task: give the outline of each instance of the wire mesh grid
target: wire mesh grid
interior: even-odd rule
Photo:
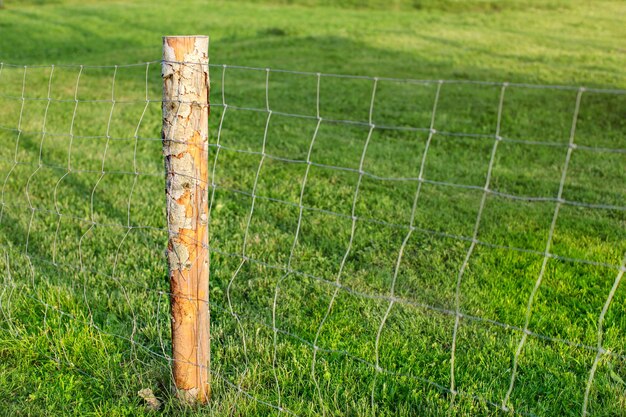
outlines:
[[[606,381],[611,366],[625,366],[622,274],[625,267],[624,121],[625,90],[441,80],[410,80],[315,73],[211,64],[212,88],[208,178],[193,178],[209,184],[209,249],[211,261],[212,374],[218,398],[212,407],[227,407],[230,414],[249,406],[292,415],[379,414],[440,410],[462,413],[481,407],[524,415],[545,415],[563,410],[560,400],[524,402],[528,395],[545,388],[537,375],[550,376],[566,400],[580,404],[575,413],[585,415],[620,406]],[[136,373],[135,386],[169,378],[170,353],[167,272],[164,251],[169,231],[165,214],[160,129],[160,60],[136,65],[102,67],[0,65],[0,100],[6,110],[0,117],[2,185],[0,220],[2,226],[4,277],[0,297],[4,331],[17,339],[42,330],[50,342],[40,350],[45,357],[94,379],[106,378],[93,362],[75,365],[70,351],[78,348],[59,335],[64,328],[91,333],[92,349],[113,346]],[[32,328],[20,318],[32,305],[42,326]]]

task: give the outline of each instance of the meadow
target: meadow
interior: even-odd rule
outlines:
[[[0,13],[0,270],[0,416],[66,415],[105,416],[189,415],[468,416],[525,415],[541,416],[626,415],[626,286],[620,284],[626,258],[626,91],[623,17],[626,5],[618,1],[365,0],[223,1],[202,2],[59,0],[6,1]],[[161,36],[177,34],[210,35],[211,110],[209,163],[211,168],[210,277],[212,401],[204,407],[182,407],[171,393],[167,242],[161,127]],[[137,391],[150,388],[162,403],[159,411],[149,410]]]

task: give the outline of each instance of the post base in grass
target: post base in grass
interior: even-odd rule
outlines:
[[[194,388],[186,389],[175,388],[175,394],[177,399],[183,404],[187,405],[192,406],[200,404],[205,404],[209,401],[211,394],[210,388],[206,390],[206,392],[202,393],[199,388],[195,387]]]

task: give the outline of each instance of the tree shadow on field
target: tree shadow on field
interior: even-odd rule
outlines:
[[[7,249],[11,248],[21,255],[30,257],[45,272],[38,274],[43,277],[61,279],[60,284],[65,285],[61,276],[69,271],[73,275],[107,276],[106,272],[116,271],[118,254],[133,259],[129,254],[124,255],[123,249],[134,243],[143,249],[154,247],[154,253],[160,253],[165,244],[165,237],[152,235],[148,227],[144,229],[131,222],[132,230],[127,227],[129,209],[126,203],[130,194],[133,175],[124,175],[124,179],[111,183],[97,171],[68,172],[64,167],[53,165],[38,168],[36,163],[21,162],[14,170],[5,164],[0,171],[4,183],[3,192],[11,203],[2,209],[0,229],[1,240]],[[40,138],[23,137],[19,142],[20,155],[37,155],[40,151]],[[134,266],[122,259],[114,279],[119,280],[127,275]],[[54,153],[59,161],[68,151],[64,148],[47,149],[48,156]],[[133,202],[138,199],[139,193],[135,184]],[[99,268],[88,268],[91,262]],[[137,267],[141,268],[142,261],[137,261]],[[152,210],[160,214],[162,210]],[[112,186],[115,190],[106,189]],[[83,270],[83,264],[88,266]]]
[[[411,49],[411,53],[399,50],[399,44],[388,48],[376,47],[342,36],[301,36],[287,16],[283,22],[261,26],[238,31],[234,21],[217,26],[211,25],[201,13],[190,17],[191,21],[183,27],[174,20],[154,23],[158,16],[156,10],[140,18],[132,15],[137,9],[130,6],[128,14],[123,14],[116,8],[66,6],[53,10],[54,16],[61,18],[59,22],[47,22],[48,30],[41,30],[42,14],[31,8],[12,9],[13,19],[1,23],[7,36],[0,44],[0,59],[21,64],[37,63],[42,64],[62,63],[108,65],[153,61],[161,58],[161,38],[163,34],[188,33],[191,26],[195,33],[211,35],[210,60],[215,63],[330,73],[421,79],[467,79],[471,80],[571,84],[584,84],[588,87],[613,87],[600,79],[606,79],[607,72],[591,68],[579,73],[572,72],[570,53],[558,54],[556,49],[546,49],[547,54],[516,54],[502,45],[487,45],[458,41],[454,37],[430,35],[427,31],[417,32],[403,27],[398,33]],[[586,39],[571,39],[567,34],[549,33],[551,44],[567,45],[565,52],[575,51],[577,46],[597,46]],[[524,32],[507,27],[490,26],[487,31],[495,37],[500,33],[528,43],[528,36],[542,37],[541,33]],[[415,18],[428,22],[427,16],[420,13]],[[264,8],[259,13],[268,13]]]

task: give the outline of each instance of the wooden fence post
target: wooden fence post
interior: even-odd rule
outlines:
[[[163,122],[162,134],[166,173],[166,196],[169,237],[167,251],[169,265],[173,362],[173,376],[178,397],[188,403],[206,403],[210,396],[210,378],[209,374],[210,354],[208,289],[209,269],[207,224],[208,218],[208,120],[209,111],[208,36],[173,36],[163,38],[163,102],[162,106]]]

